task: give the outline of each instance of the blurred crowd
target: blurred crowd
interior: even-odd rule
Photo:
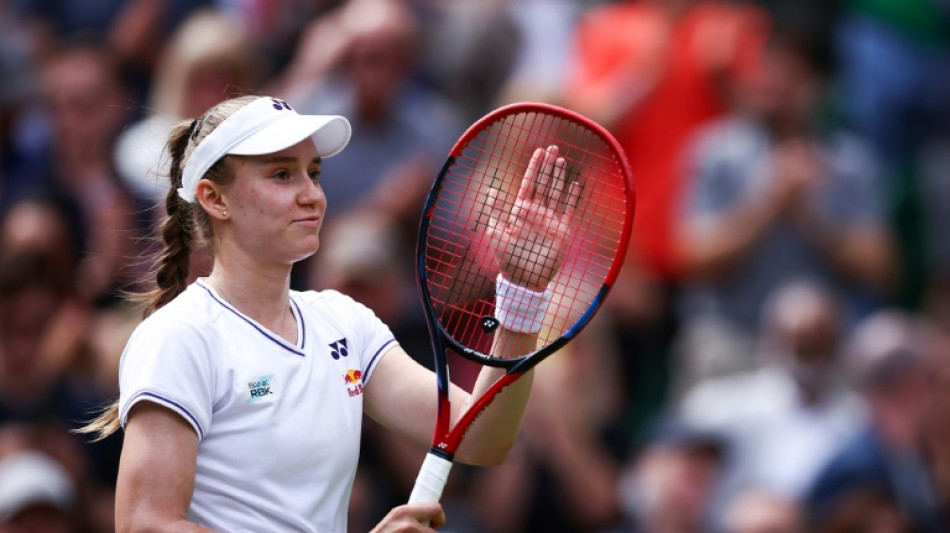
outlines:
[[[118,358],[141,313],[124,295],[147,288],[168,163],[163,144],[170,127],[237,93],[281,96],[301,112],[345,114],[353,124],[354,138],[343,153],[325,162],[323,185],[330,204],[320,252],[294,268],[293,289],[338,289],[367,304],[389,325],[408,352],[428,366],[431,352],[414,281],[414,238],[424,197],[450,146],[469,123],[499,105],[528,99],[558,104],[588,115],[613,132],[630,157],[638,194],[633,246],[605,308],[574,342],[539,367],[520,439],[502,467],[454,469],[443,501],[454,533],[925,533],[950,531],[950,238],[950,28],[949,0],[0,0],[0,532],[110,532],[121,434],[96,443],[70,433],[116,396]],[[425,452],[367,420],[350,511],[351,532],[367,531],[393,506],[406,501]],[[453,380],[469,386],[477,370],[464,360],[453,361]],[[191,272],[207,272],[208,256],[198,252]]]

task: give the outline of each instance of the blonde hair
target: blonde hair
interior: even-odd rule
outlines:
[[[167,145],[171,160],[169,175],[170,187],[165,200],[166,215],[159,231],[163,246],[156,258],[155,278],[156,288],[148,292],[130,295],[130,298],[144,304],[144,316],[148,316],[174,299],[187,287],[191,254],[201,246],[212,241],[213,232],[209,216],[198,203],[190,203],[180,198],[176,190],[182,186],[182,175],[185,164],[197,145],[221,123],[239,109],[258,98],[253,96],[244,96],[222,102],[194,121],[181,123],[171,130]],[[115,401],[93,420],[76,432],[96,435],[94,440],[101,440],[120,428],[118,401]],[[228,156],[223,156],[202,177],[223,185],[229,183],[234,177]]]
[[[223,65],[233,69],[235,86],[230,88],[233,95],[256,89],[261,77],[261,66],[246,30],[226,15],[213,10],[205,9],[196,12],[188,18],[176,32],[165,49],[159,63],[151,97],[151,104],[155,112],[176,117],[190,116],[187,88],[190,79],[198,71],[208,65]],[[221,99],[227,98],[229,94],[221,93]]]

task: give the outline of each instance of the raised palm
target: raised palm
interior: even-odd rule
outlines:
[[[551,146],[546,149],[536,148],[530,161],[513,204],[498,201],[498,189],[490,188],[488,194],[489,219],[487,234],[502,274],[513,283],[535,291],[543,291],[555,275],[563,262],[572,219],[580,194],[580,185],[575,182],[567,184],[566,160],[559,156],[558,146]]]

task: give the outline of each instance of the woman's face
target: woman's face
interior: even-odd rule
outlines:
[[[221,192],[229,212],[227,222],[215,230],[221,247],[227,248],[233,245],[252,259],[288,265],[312,255],[319,247],[319,230],[322,225],[326,208],[326,198],[319,182],[321,162],[312,140],[307,139],[285,150],[261,156],[234,156],[235,180]]]

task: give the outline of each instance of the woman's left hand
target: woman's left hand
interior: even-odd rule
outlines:
[[[546,149],[536,148],[530,161],[513,204],[503,202],[497,206],[499,189],[490,188],[488,194],[489,219],[487,233],[501,272],[512,283],[536,291],[543,291],[556,274],[563,261],[572,218],[580,196],[580,186],[577,182],[567,183],[566,160],[560,156],[558,146],[550,146]]]

